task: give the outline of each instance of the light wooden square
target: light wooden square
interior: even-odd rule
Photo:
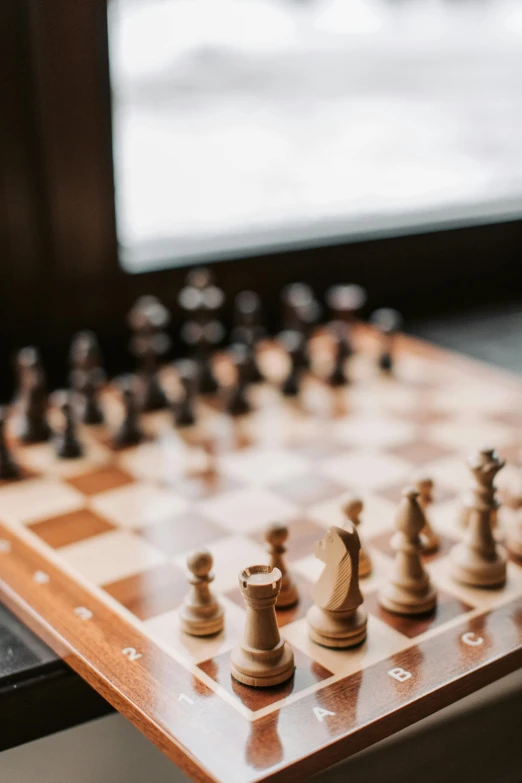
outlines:
[[[281,483],[307,471],[308,462],[302,458],[281,449],[255,447],[222,456],[220,463],[220,471],[244,483],[263,486],[275,483]]]
[[[309,638],[307,618],[305,618],[284,627],[281,631],[282,636],[291,644],[337,675],[346,676],[367,667],[396,653],[412,645],[412,641],[373,616],[369,614],[367,639],[361,646],[344,650],[336,650],[327,648],[315,643]]]
[[[497,384],[492,384],[481,380],[480,384],[476,381],[469,383],[447,385],[443,388],[433,392],[433,403],[436,408],[452,413],[457,412],[467,415],[471,410],[485,417],[489,414],[496,414],[503,411],[515,410],[519,403],[519,397],[512,388]]]
[[[119,457],[118,461],[120,466],[138,478],[153,481],[162,481],[168,483],[180,478],[184,473],[187,461],[188,448],[180,437],[175,437],[142,444],[124,451]]]
[[[360,451],[356,453],[350,452],[343,453],[326,460],[320,465],[320,469],[323,474],[345,486],[349,487],[359,492],[365,490],[373,490],[393,484],[402,479],[407,480],[411,472],[411,466],[408,462],[390,454]]]
[[[410,422],[377,414],[378,415],[361,415],[349,417],[333,426],[332,433],[335,438],[345,445],[369,449],[389,448],[407,443],[413,440],[416,434],[416,427]]]
[[[450,557],[448,556],[434,561],[427,566],[429,572],[436,585],[470,605],[483,610],[488,610],[514,599],[518,596],[522,598],[522,568],[509,561],[507,565],[507,580],[504,587],[492,589],[476,588],[464,585],[454,580],[451,574],[451,564]]]
[[[173,491],[144,482],[128,485],[104,492],[92,497],[90,504],[92,508],[105,517],[121,527],[141,527],[184,512],[188,506],[188,502]]]
[[[0,517],[24,524],[56,516],[80,509],[84,504],[84,497],[80,492],[56,479],[48,478],[36,478],[17,483],[10,484],[0,488]]]
[[[95,470],[109,463],[112,456],[110,450],[98,443],[93,441],[84,443],[84,453],[82,457],[75,459],[61,459],[56,456],[54,444],[50,443],[38,444],[21,447],[17,453],[17,458],[20,464],[27,469],[39,473],[45,473],[50,476],[54,476],[66,478],[73,477]]]
[[[232,649],[241,638],[243,633],[246,613],[237,604],[220,595],[219,600],[223,607],[225,614],[225,622],[223,631],[215,635],[207,637],[197,637],[186,634],[180,628],[179,609],[173,610],[146,621],[145,625],[153,638],[157,639],[159,643],[166,645],[184,659],[188,665],[197,664]]]
[[[207,500],[201,501],[198,505],[199,510],[206,516],[217,521],[220,525],[231,531],[245,533],[251,532],[273,522],[287,520],[297,516],[298,510],[296,506],[266,489],[250,487],[219,494],[221,495]]]
[[[471,475],[469,470],[466,465],[466,459],[471,452],[471,449],[459,448],[457,456],[443,457],[427,464],[423,468],[422,472],[427,476],[431,477],[436,483],[439,482],[447,487],[462,492],[466,490],[471,482]]]
[[[503,424],[491,421],[478,415],[462,414],[457,417],[441,421],[427,426],[426,431],[428,438],[433,442],[459,451],[465,455],[474,450],[490,444],[499,449],[511,443],[516,439],[517,433],[511,428]]]
[[[113,531],[60,548],[60,556],[84,577],[96,584],[106,584],[138,573],[166,560],[165,556],[157,549],[138,536],[126,531]]]

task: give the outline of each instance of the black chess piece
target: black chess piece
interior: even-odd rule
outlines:
[[[98,393],[104,379],[104,375],[100,368],[94,368],[90,370],[72,370],[71,377],[72,386],[78,394],[80,400],[81,422],[87,425],[99,425],[103,423],[104,419],[104,415],[100,403]]]
[[[64,392],[59,405],[64,418],[64,423],[63,430],[55,435],[55,451],[58,458],[65,459],[77,459],[83,455],[83,448],[78,438],[76,428],[76,424],[74,416],[74,409],[72,403],[72,394]]]
[[[181,396],[173,402],[174,423],[178,427],[192,426],[196,422],[195,405],[194,405],[197,392],[199,371],[197,363],[190,360],[182,360],[175,365],[178,372],[178,376],[182,389]]]
[[[47,441],[51,435],[51,429],[46,418],[48,402],[48,395],[44,373],[37,355],[33,355],[32,363],[24,365],[23,380],[19,402],[20,410],[18,434],[21,441],[28,444],[38,443]]]
[[[403,322],[402,316],[397,310],[390,308],[380,308],[373,313],[371,317],[371,322],[379,331],[381,335],[381,351],[379,357],[378,363],[380,370],[386,373],[391,373],[394,365],[393,352],[393,348],[396,334],[402,328]]]
[[[339,284],[330,287],[326,293],[326,302],[333,316],[333,320],[330,324],[330,328],[343,342],[347,359],[353,352],[353,347],[351,341],[351,328],[365,304],[367,300],[367,293],[364,288],[356,284]]]
[[[70,375],[70,384],[80,400],[81,422],[87,425],[98,425],[103,423],[104,417],[98,398],[99,389],[106,379],[105,373],[101,365],[101,359],[98,342],[95,334],[90,331],[76,333],[71,344],[70,357],[72,368]]]
[[[235,316],[235,325],[231,335],[232,342],[254,345],[267,334],[266,330],[262,323],[262,311],[261,300],[258,294],[253,291],[247,290],[239,293],[236,297],[234,302]]]
[[[11,454],[6,441],[5,428],[8,413],[6,407],[2,406],[0,408],[0,480],[10,480],[18,478],[20,474],[20,470]]]
[[[101,358],[98,341],[94,332],[85,330],[75,334],[71,343],[70,352],[70,361],[72,368],[85,371],[100,367],[101,363]]]
[[[305,348],[305,339],[302,333],[298,330],[285,330],[278,335],[278,339],[288,354],[290,361],[290,370],[282,386],[282,393],[286,396],[297,396],[299,393],[304,365],[303,360],[303,352]]]
[[[235,369],[236,373],[235,381],[231,386],[226,389],[226,412],[233,416],[244,415],[250,411],[251,406],[247,396],[247,392],[249,379],[248,375],[249,371],[249,360],[247,347],[241,344],[231,345],[228,352]]]
[[[167,403],[166,396],[161,386],[158,373],[160,360],[166,354],[170,347],[170,339],[164,330],[170,321],[170,314],[161,302],[155,296],[143,296],[138,299],[129,314],[129,324],[134,333],[131,342],[131,350],[138,362],[138,377],[141,385],[140,406],[142,410],[147,411],[159,410],[165,407]]]
[[[143,432],[140,426],[138,408],[132,378],[128,377],[124,377],[119,381],[124,409],[124,414],[122,422],[114,438],[114,447],[121,448],[137,445],[143,440],[144,436]]]
[[[328,383],[333,387],[345,385],[348,381],[345,368],[347,359],[351,353],[348,349],[342,337],[343,336],[333,335],[334,341],[334,361],[331,373],[328,378]]]
[[[326,292],[326,301],[334,320],[340,320],[351,324],[357,317],[359,313],[366,303],[367,299],[367,292],[362,286],[355,284],[337,284],[329,288]]]
[[[195,353],[199,368],[199,391],[204,394],[215,394],[218,390],[218,384],[214,376],[212,368],[212,355],[215,349],[223,340],[225,332],[224,327],[218,317],[224,301],[224,292],[214,284],[212,276],[209,270],[205,268],[191,270],[187,276],[187,284],[180,292],[178,299],[180,306],[185,313],[187,319],[182,328],[182,338]]]

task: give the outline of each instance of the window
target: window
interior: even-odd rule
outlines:
[[[434,226],[500,219],[522,213],[522,8],[517,0],[490,2],[392,2],[378,0],[110,0],[109,25],[117,227],[123,265],[134,272],[173,262],[223,257],[302,244],[315,244],[357,236],[414,231]]]

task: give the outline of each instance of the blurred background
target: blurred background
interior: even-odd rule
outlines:
[[[117,224],[122,263],[130,272],[200,256],[217,257],[303,243],[500,219],[522,214],[522,5],[516,0],[194,0],[111,0],[108,9]]]
[[[38,339],[51,378],[59,385],[65,376],[68,345],[75,330],[95,329],[114,373],[128,369],[126,316],[136,298],[146,292],[160,297],[171,312],[175,355],[185,351],[177,338],[183,321],[176,301],[190,264],[214,262],[217,281],[226,294],[222,317],[227,331],[233,323],[233,299],[239,291],[253,287],[263,300],[267,328],[274,333],[281,327],[280,291],[288,282],[306,281],[320,300],[334,282],[358,282],[368,290],[368,311],[391,304],[404,312],[407,324],[422,332],[427,317],[440,317],[452,336],[473,307],[481,314],[499,309],[516,325],[522,297],[522,6],[518,0],[105,0],[31,2],[27,0],[5,0],[0,6],[0,74],[2,182],[1,235],[7,239],[0,266],[0,364],[9,367],[15,350]],[[0,388],[10,389],[10,372],[0,380]]]

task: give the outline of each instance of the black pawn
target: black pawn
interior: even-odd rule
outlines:
[[[226,410],[230,415],[235,416],[243,415],[249,412],[251,408],[247,395],[247,391],[249,379],[249,366],[248,349],[244,346],[240,344],[235,344],[229,350],[229,355],[235,367],[236,373],[235,383],[227,390],[226,401]]]
[[[98,425],[103,423],[104,417],[98,398],[99,389],[106,379],[105,373],[100,364],[101,360],[97,337],[92,331],[84,331],[76,334],[71,344],[70,355],[70,360],[73,368],[70,374],[70,385],[77,393],[80,401],[81,421],[87,425]]]
[[[19,437],[24,443],[33,444],[47,441],[51,435],[51,430],[46,417],[48,402],[48,395],[44,375],[40,367],[35,367],[27,370],[25,385],[20,402],[21,414],[20,414]]]
[[[18,466],[14,460],[8,448],[5,435],[5,425],[7,417],[7,411],[5,407],[0,407],[0,480],[9,480],[18,478],[20,474],[20,471]]]
[[[398,331],[402,328],[403,320],[401,315],[397,310],[390,308],[380,308],[373,313],[371,317],[371,321],[381,333],[381,350],[378,361],[379,369],[383,372],[388,373],[392,372],[394,363],[393,354],[394,339]]]
[[[254,342],[245,343],[246,355],[246,366],[245,370],[247,379],[249,383],[260,383],[264,381],[264,378],[258,366],[256,347]]]
[[[166,354],[170,347],[170,339],[165,331],[171,318],[167,309],[156,297],[148,295],[138,299],[129,314],[128,318],[129,324],[134,333],[131,343],[131,349],[138,361],[138,374],[141,384],[141,409],[145,411],[152,411],[159,410],[165,407],[167,403],[166,397],[160,383],[158,375],[160,359]]]
[[[116,434],[114,440],[115,447],[120,448],[137,445],[143,440],[144,436],[139,423],[139,417],[136,400],[136,396],[130,379],[123,379],[120,384],[121,388],[124,410],[124,417],[119,429]]]
[[[174,422],[177,427],[193,426],[196,420],[194,406],[198,383],[198,368],[196,363],[188,359],[177,364],[178,375],[182,390],[180,398],[175,400],[173,407],[174,417]]]
[[[71,399],[71,395],[66,394],[60,405],[64,418],[64,426],[62,431],[56,435],[55,442],[55,449],[57,457],[64,459],[75,459],[81,457],[83,453],[83,448],[77,436],[75,419]]]
[[[102,381],[100,373],[95,369],[88,372],[84,385],[83,394],[82,420],[84,424],[91,425],[98,425],[103,423],[104,419],[104,415],[99,402],[98,391]]]
[[[290,370],[282,386],[281,392],[286,396],[295,396],[299,395],[303,369],[305,365],[303,361],[303,353],[305,350],[305,339],[302,333],[296,330],[286,330],[277,337],[287,352],[291,363]]]
[[[335,348],[334,363],[331,374],[328,379],[329,384],[334,387],[345,385],[348,380],[345,373],[345,364],[348,356],[345,344],[343,342],[342,338],[336,336],[335,341]]]

